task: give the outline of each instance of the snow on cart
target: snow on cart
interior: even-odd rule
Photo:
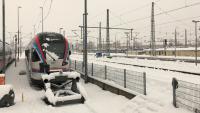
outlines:
[[[59,71],[61,72],[56,72],[48,74],[41,75],[44,83],[45,88],[45,99],[44,99],[47,104],[51,104],[52,105],[57,106],[65,104],[78,103],[84,103],[85,99],[86,101],[87,95],[85,90],[82,86],[80,82],[80,74],[76,72],[65,72]],[[65,82],[61,84],[55,84],[53,81],[58,77],[63,77],[64,80],[65,78]]]
[[[5,85],[5,74],[0,74],[0,108],[3,107],[8,107],[14,104],[14,100],[15,96],[12,85]]]

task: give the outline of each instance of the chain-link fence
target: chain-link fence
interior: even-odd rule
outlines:
[[[139,72],[133,71],[128,70],[120,68],[116,68],[104,65],[99,65],[91,63],[88,63],[88,74],[89,76],[93,76],[103,80],[107,80],[111,82],[115,82],[113,83],[123,87],[139,93],[142,94],[146,95],[146,73]],[[84,73],[84,71],[79,69],[83,69],[83,65],[82,61],[72,61],[71,66],[71,68],[78,71],[79,72]]]
[[[196,113],[200,113],[200,84],[196,84],[187,82],[186,81],[178,80],[175,78],[174,77],[172,81],[173,89],[173,103],[175,107],[180,107],[185,108],[189,110],[194,111]]]

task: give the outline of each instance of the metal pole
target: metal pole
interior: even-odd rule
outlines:
[[[106,34],[106,41],[107,49],[106,47],[107,51],[108,56],[110,56],[110,41],[109,37],[110,39],[109,30],[109,9],[107,9],[107,21]]]
[[[83,52],[82,50],[83,54],[83,70],[85,66],[85,14],[83,14],[83,30],[82,28],[83,32]],[[83,72],[85,72],[84,70]]]
[[[19,60],[19,23],[20,25],[19,20],[19,9],[22,7],[18,6],[18,40],[17,44],[18,52],[17,50],[18,54],[18,62]]]
[[[117,36],[115,34],[115,53],[117,53],[117,48],[116,45],[117,47],[116,42],[117,44],[116,38]]]
[[[128,57],[129,45],[129,35],[128,37],[129,32],[125,32],[125,33],[127,36],[127,40],[126,45],[127,53],[126,53]]]
[[[133,46],[132,51],[135,49],[135,38],[133,39],[133,34],[132,36],[133,30],[132,28],[131,30],[131,40],[133,40]]]
[[[175,45],[174,43],[175,50],[174,54],[176,58],[176,52],[177,40],[177,32],[175,28],[175,43],[174,41]]]
[[[99,24],[99,51],[103,50],[102,49],[101,36],[101,21]]]
[[[6,61],[5,56],[5,0],[3,0],[2,7],[2,21],[3,27],[2,25],[3,29],[3,73],[5,73],[5,65],[6,67],[5,63],[5,59]]]
[[[154,57],[156,55],[155,48],[155,25],[154,12],[154,2],[152,2],[152,9],[151,22],[151,53]]]
[[[124,69],[124,88],[126,88],[126,69]]]
[[[187,29],[185,29],[185,49],[187,46]]]
[[[197,32],[197,23],[200,22],[200,21],[197,21],[193,20],[192,22],[196,23],[195,24],[195,38],[196,36],[195,43],[195,64],[197,67],[197,46],[198,41],[197,37],[198,39]]]
[[[17,66],[16,59],[17,55],[16,57],[17,51],[17,35],[15,35],[14,43],[15,45],[15,68]]]
[[[19,41],[20,39],[20,46],[19,44],[20,50],[20,57],[22,54],[22,39],[21,41],[22,35],[22,29],[21,31],[22,28],[20,26],[20,32],[18,33],[20,33],[19,37],[20,35]]]
[[[87,55],[87,14],[88,16],[87,9],[87,0],[85,0],[85,52],[84,50],[85,55],[84,53],[85,59],[85,75],[86,79],[85,77],[85,83],[88,83],[88,70],[87,66],[88,68]]]

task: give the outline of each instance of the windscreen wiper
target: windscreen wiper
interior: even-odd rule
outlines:
[[[53,61],[57,61],[56,60],[49,52],[45,51],[50,57],[51,59],[52,57]]]

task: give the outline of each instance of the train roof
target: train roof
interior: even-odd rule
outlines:
[[[64,39],[66,38],[62,35],[62,34],[54,32],[42,32],[35,35],[38,36],[40,38],[42,38],[43,35],[54,35],[55,37],[55,35],[60,37]],[[32,44],[35,40],[36,37],[34,35],[34,37],[29,43],[27,47],[28,47],[28,48],[32,46]]]
[[[64,36],[62,34],[54,32],[40,32],[42,33],[38,33],[37,36],[39,36],[39,37],[43,35],[47,35],[52,34],[53,35],[62,36],[64,39]]]

